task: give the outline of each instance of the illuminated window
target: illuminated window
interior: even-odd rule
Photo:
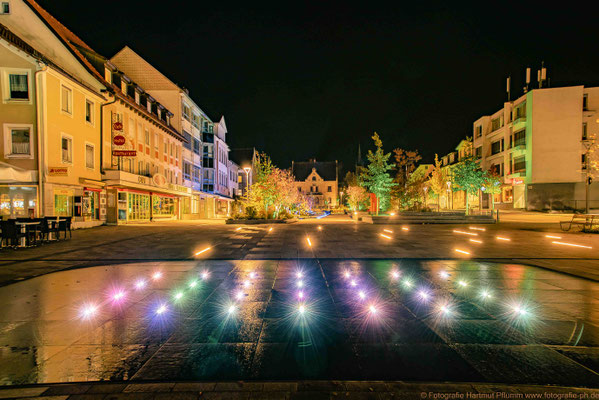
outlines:
[[[28,73],[12,73],[8,74],[9,82],[9,98],[12,100],[28,100],[29,98]]]
[[[1,195],[0,196],[0,215],[11,215],[11,202],[10,198],[8,194],[3,194]]]
[[[4,153],[6,157],[25,157],[29,158],[32,154],[31,132],[32,126],[30,125],[4,125],[5,142]]]

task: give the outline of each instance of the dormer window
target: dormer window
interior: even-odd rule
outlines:
[[[105,67],[105,71],[104,76],[105,80],[109,83],[112,83],[112,71],[108,68]]]
[[[160,107],[159,107],[157,111],[158,118],[161,119],[162,119],[162,111]]]
[[[121,89],[122,93],[127,94],[127,84],[125,80],[122,80],[121,83]]]
[[[170,125],[170,115],[168,114],[167,113],[166,120],[167,125]]]
[[[140,102],[140,93],[137,91],[135,91],[135,101],[139,106]]]
[[[147,110],[150,114],[152,111],[152,102],[148,100],[147,105]]]

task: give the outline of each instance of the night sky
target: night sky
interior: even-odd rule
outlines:
[[[551,8],[549,1],[535,7],[524,2],[499,4],[493,9],[459,6],[454,1],[444,5],[421,2],[425,7],[401,4],[390,9],[369,1],[355,6],[342,3],[319,2],[290,5],[286,2],[278,2],[268,6],[248,1],[243,5],[221,2],[170,1],[157,3],[123,0],[115,4],[67,0],[38,2],[100,54],[110,57],[126,44],[179,85],[188,88],[197,104],[215,121],[224,113],[229,131],[228,141],[232,148],[253,146],[268,153],[279,166],[288,167],[294,159],[340,160],[347,167],[353,166],[359,142],[364,155],[372,145],[370,138],[374,130],[380,134],[387,151],[397,147],[419,150],[427,162],[452,150],[463,137],[471,134],[473,121],[482,115],[496,111],[506,99],[505,78],[512,75],[512,98],[521,95],[526,67],[533,67],[533,77],[544,59],[552,86],[579,84],[599,85],[599,52],[597,48],[597,14],[582,6]]]

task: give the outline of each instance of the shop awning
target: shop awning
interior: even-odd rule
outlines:
[[[0,162],[0,183],[37,183],[37,171],[33,170],[28,170],[17,167],[4,162]]]

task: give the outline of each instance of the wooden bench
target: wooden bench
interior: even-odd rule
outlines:
[[[580,230],[585,232],[592,230],[595,225],[599,229],[599,214],[574,214],[571,220],[567,221],[560,221],[560,226],[563,231],[569,231],[574,226],[580,227]]]

